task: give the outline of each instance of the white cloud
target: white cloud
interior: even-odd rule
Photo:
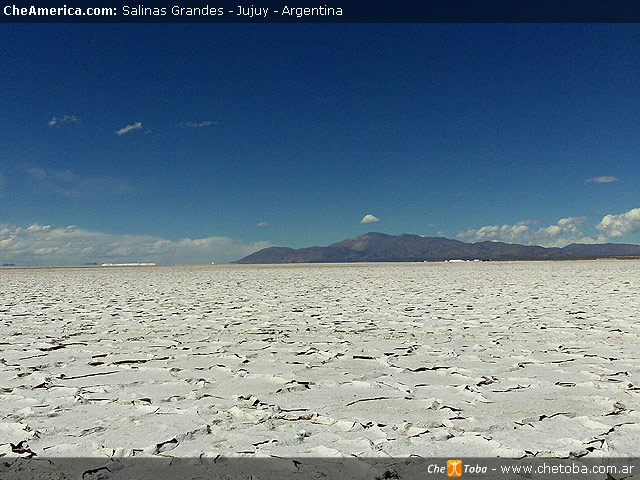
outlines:
[[[127,180],[118,177],[94,175],[82,175],[66,170],[62,171],[56,170],[48,170],[38,167],[35,167],[24,170],[30,180],[37,183],[41,188],[61,194],[68,197],[85,198],[122,194],[130,192],[134,189]]]
[[[614,182],[619,180],[617,177],[613,176],[599,176],[591,178],[590,178],[586,180],[586,182],[601,183],[607,183]]]
[[[367,214],[362,219],[360,223],[363,224],[378,222],[379,220],[380,219],[374,216],[375,215]]]
[[[14,263],[20,265],[76,265],[93,262],[99,263],[152,262],[163,264],[209,263],[223,263],[239,259],[247,255],[270,245],[266,242],[245,243],[226,237],[210,237],[195,239],[170,240],[158,237],[142,235],[118,235],[82,229],[72,225],[62,228],[54,228],[48,225],[34,224],[28,227],[0,226],[0,260],[4,263]]]
[[[141,129],[142,127],[142,123],[140,122],[136,122],[136,123],[128,125],[120,129],[115,132],[117,135],[123,135],[137,129]]]
[[[28,232],[44,232],[49,231],[51,227],[48,225],[40,225],[36,223],[35,223],[26,228],[27,233]]]
[[[271,223],[266,221],[262,221],[256,224],[258,225],[256,226],[261,227],[268,227],[272,224]]]
[[[614,238],[619,238],[629,233],[640,232],[640,208],[635,208],[624,213],[615,215],[609,214],[603,217],[601,222],[595,227],[609,237]]]
[[[602,235],[596,236],[588,236],[584,234],[582,228],[585,217],[570,217],[561,219],[554,225],[537,229],[530,228],[531,221],[519,222],[515,225],[489,226],[484,226],[478,229],[471,229],[457,234],[458,238],[470,241],[499,241],[507,243],[513,243],[551,247],[561,247],[571,243],[598,243],[606,241],[606,237]]]
[[[539,220],[533,219],[526,219],[528,220],[521,221],[516,223],[517,226],[526,225],[530,225],[539,224],[540,222]]]
[[[204,121],[200,122],[187,122],[185,125],[192,128],[204,127],[214,125],[218,124],[216,123],[218,122],[210,121]]]
[[[59,127],[66,124],[73,124],[80,123],[80,118],[75,115],[65,115],[59,118],[54,116],[48,123],[49,126],[54,127]]]

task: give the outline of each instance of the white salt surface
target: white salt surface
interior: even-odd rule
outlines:
[[[608,261],[257,266],[189,266],[148,268],[2,269],[0,277],[0,455],[51,457],[175,456],[179,457],[254,456],[367,457],[446,456],[555,457],[636,455],[640,428],[640,262]]]

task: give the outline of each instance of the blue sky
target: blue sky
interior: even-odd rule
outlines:
[[[561,25],[317,24],[6,25],[0,26],[2,114],[0,118],[0,262],[33,265],[77,264],[93,261],[228,262],[268,245],[304,246],[328,244],[370,231],[439,235],[471,241],[494,240],[547,245],[602,241],[640,243],[640,24]],[[366,214],[379,220],[361,224]]]

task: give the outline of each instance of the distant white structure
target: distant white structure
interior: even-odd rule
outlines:
[[[449,259],[451,260],[446,260],[446,262],[453,263],[458,263],[463,262],[466,260],[458,259]]]
[[[104,263],[100,266],[105,267],[109,267],[128,266],[156,266],[156,263],[147,263],[143,262],[137,263],[138,262],[134,263]]]

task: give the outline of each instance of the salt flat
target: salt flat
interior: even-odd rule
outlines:
[[[0,455],[52,457],[175,456],[346,456],[373,457],[396,456],[635,456],[640,435],[640,261],[610,261],[375,264],[271,266],[211,266],[0,269]]]

